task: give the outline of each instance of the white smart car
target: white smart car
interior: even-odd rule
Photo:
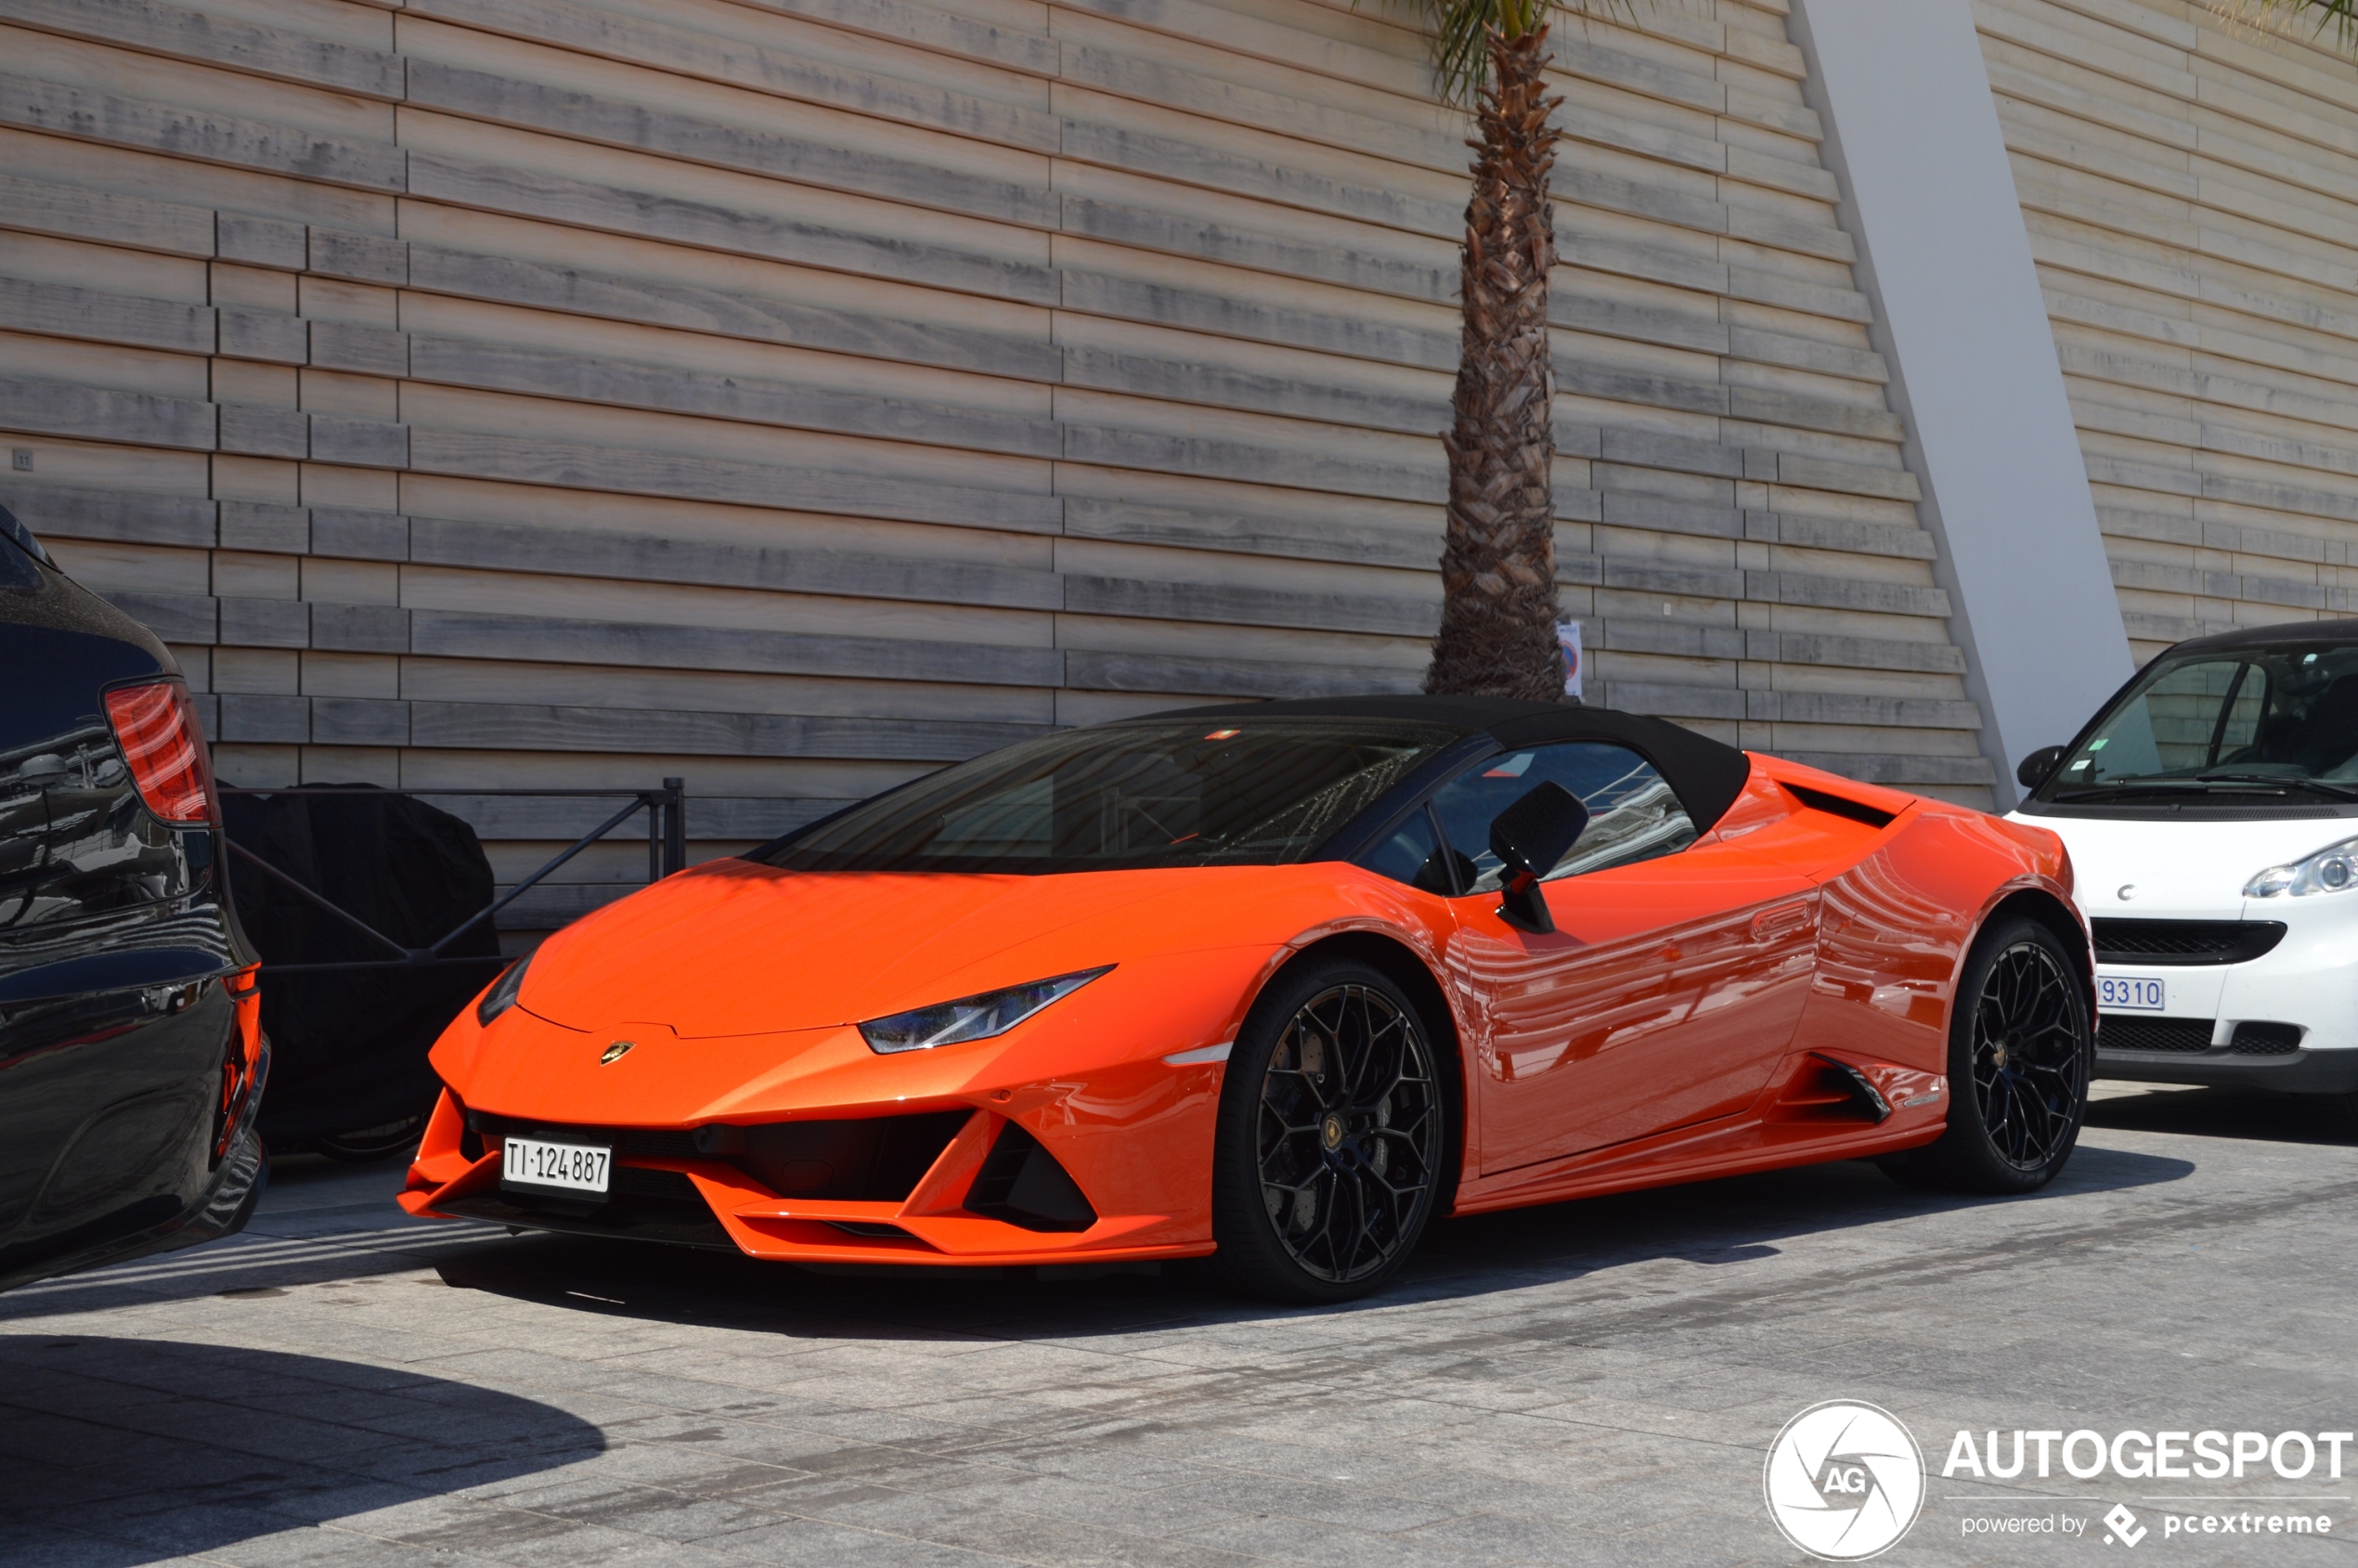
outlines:
[[[2030,793],[2013,819],[2051,829],[2066,841],[2097,952],[2099,997],[2098,1076],[2179,1083],[2243,1084],[2305,1093],[2358,1095],[2358,619],[2286,625],[2206,637],[2175,645],[2144,667],[2069,746],[2048,747],[2025,759],[2017,776]]]

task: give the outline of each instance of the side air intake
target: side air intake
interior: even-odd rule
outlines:
[[[1069,1174],[1038,1141],[1023,1128],[1010,1121],[1003,1128],[970,1188],[965,1207],[970,1212],[1036,1231],[1059,1232],[1085,1230],[1095,1224],[1098,1216]]]
[[[1821,790],[1788,783],[1782,786],[1809,809],[1854,821],[1874,828],[1884,827],[1895,819],[1896,814],[1864,803]]]

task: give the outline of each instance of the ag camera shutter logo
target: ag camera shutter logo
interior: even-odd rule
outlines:
[[[1926,1472],[1922,1452],[1910,1432],[1893,1415],[1871,1404],[1829,1400],[1804,1410],[1786,1424],[1770,1447],[1764,1472],[1764,1494],[1770,1518],[1791,1544],[1823,1561],[1850,1562],[1874,1557],[1902,1539],[1919,1517],[1924,1498]]]

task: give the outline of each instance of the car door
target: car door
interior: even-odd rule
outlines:
[[[1432,801],[1467,891],[1456,899],[1461,958],[1487,1017],[1487,1035],[1476,1047],[1481,1173],[1491,1174],[1735,1113],[1756,1099],[1790,1043],[1807,993],[1814,960],[1817,889],[1807,877],[1712,838],[1698,843],[1694,827],[1663,775],[1636,752],[1611,743],[1582,740],[1496,756],[1441,787]],[[1557,931],[1539,935],[1511,927],[1498,915],[1498,866],[1487,849],[1489,820],[1532,787],[1550,780],[1578,795],[1592,813],[1589,827],[1544,887]]]

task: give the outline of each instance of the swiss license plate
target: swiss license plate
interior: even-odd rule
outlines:
[[[2100,1009],[2115,1010],[2166,1011],[2166,986],[2162,978],[2113,976],[2099,976],[2098,980],[2098,1003]]]
[[[608,1147],[571,1145],[513,1136],[503,1139],[501,1186],[602,1195],[608,1192],[613,1152]]]

